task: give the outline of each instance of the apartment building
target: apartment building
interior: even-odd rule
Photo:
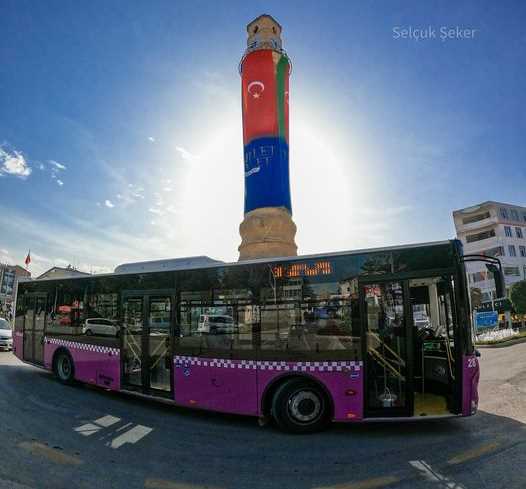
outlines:
[[[502,262],[506,288],[508,289],[515,282],[526,279],[526,207],[510,204],[491,201],[487,201],[477,205],[462,209],[453,211],[453,216],[457,237],[463,242],[465,254],[481,254],[498,257]],[[495,297],[495,283],[484,264],[474,263],[467,264],[468,280],[470,288],[477,288],[481,290],[483,303]]]
[[[1,317],[11,320],[14,312],[14,302],[16,290],[16,284],[19,277],[29,277],[30,273],[22,267],[18,265],[14,265],[0,264],[0,317]]]

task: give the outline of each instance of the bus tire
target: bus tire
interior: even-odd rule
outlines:
[[[323,389],[314,382],[304,378],[295,378],[287,381],[277,388],[272,400],[271,414],[280,429],[292,433],[310,433],[319,431],[326,427],[330,420],[330,403],[328,398]]]
[[[70,385],[74,383],[75,377],[75,369],[73,360],[70,354],[67,350],[60,350],[54,355],[53,362],[53,371],[58,380],[62,383]]]

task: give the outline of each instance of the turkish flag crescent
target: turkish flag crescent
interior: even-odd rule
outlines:
[[[25,260],[25,262],[26,268],[30,263],[31,261],[30,250],[29,250]]]

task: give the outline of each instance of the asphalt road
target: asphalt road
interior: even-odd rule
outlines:
[[[328,431],[314,435],[296,436],[280,433],[270,426],[259,427],[255,419],[192,411],[82,386],[69,387],[58,384],[49,373],[23,364],[9,353],[0,353],[0,409],[1,415],[0,488],[114,488],[183,489],[224,488],[324,488],[328,489],[427,488],[431,489],[526,488],[526,343],[508,347],[482,350],[481,410],[475,417],[442,421],[352,425],[334,425]]]

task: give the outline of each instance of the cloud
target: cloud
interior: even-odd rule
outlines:
[[[39,163],[38,167],[41,171],[45,170],[46,167],[45,166],[43,163]]]
[[[180,155],[183,160],[188,161],[192,161],[199,158],[198,157],[198,156],[193,154],[189,151],[183,147],[179,146],[174,147],[176,150]]]
[[[63,171],[67,169],[67,168],[65,165],[58,162],[54,160],[48,160],[48,163],[54,167],[59,171]]]
[[[155,142],[156,140],[154,137],[150,136],[149,135],[148,140],[151,142]]]
[[[51,179],[55,180],[58,186],[63,186],[64,184],[63,180],[57,177],[59,176],[61,172],[63,172],[67,169],[66,165],[65,165],[54,160],[48,160],[47,162],[50,167],[51,171]]]
[[[408,212],[412,210],[412,206],[404,205],[400,206],[371,208],[373,207],[363,207],[357,210],[358,212],[367,217],[373,218],[384,219],[390,217],[395,217]]]
[[[122,207],[127,207],[132,204],[140,200],[144,200],[144,187],[130,183],[116,194],[116,198],[120,203]]]
[[[114,208],[115,206],[110,200],[106,199],[104,203],[106,207],[110,208]]]
[[[25,180],[32,172],[32,170],[29,166],[24,156],[19,152],[14,149],[11,153],[0,146],[0,175],[5,174],[12,175]]]

